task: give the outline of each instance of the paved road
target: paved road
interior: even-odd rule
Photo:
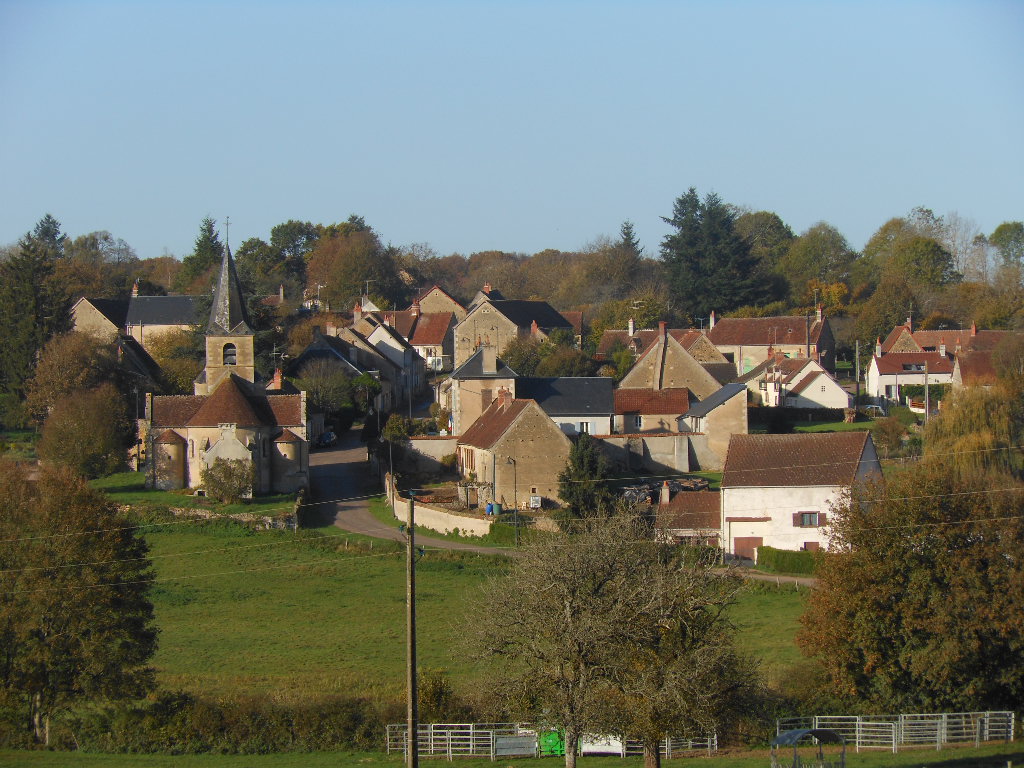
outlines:
[[[359,430],[352,429],[341,436],[337,444],[333,449],[313,451],[310,455],[310,473],[311,485],[310,504],[304,509],[307,523],[318,528],[333,525],[344,530],[377,538],[405,542],[405,536],[399,530],[376,519],[369,511],[368,498],[380,494],[379,486],[367,460],[366,448],[359,440]],[[481,546],[435,538],[418,534],[416,538],[417,545],[486,554],[508,554],[508,550]]]

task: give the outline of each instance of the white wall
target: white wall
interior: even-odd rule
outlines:
[[[808,542],[818,542],[823,549],[827,547],[828,539],[822,528],[801,528],[793,525],[793,514],[800,512],[818,512],[826,515],[826,521],[830,521],[832,516],[832,504],[842,498],[845,489],[840,486],[814,486],[810,487],[776,487],[722,488],[723,522],[723,531],[728,552],[734,553],[733,541],[737,537],[762,537],[763,545],[785,550],[799,550]],[[771,519],[763,522],[729,522],[729,518],[752,518],[767,517]]]

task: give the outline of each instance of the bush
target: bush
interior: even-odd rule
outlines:
[[[767,546],[762,546],[757,549],[758,559],[757,564],[758,568],[776,573],[813,574],[820,559],[820,554],[812,551],[804,551],[782,550]]]
[[[217,458],[212,465],[201,472],[201,481],[205,490],[208,495],[225,503],[236,503],[245,498],[250,497],[256,480],[254,463],[243,459],[225,459]]]
[[[441,457],[440,462],[443,468],[447,471],[452,471],[455,469],[457,461],[457,455],[454,453],[448,454]]]
[[[106,383],[92,390],[78,392],[56,403],[46,419],[37,449],[40,459],[66,465],[87,478],[101,477],[122,470],[126,462],[126,448],[134,429],[128,420],[124,405],[119,394],[112,384]]]

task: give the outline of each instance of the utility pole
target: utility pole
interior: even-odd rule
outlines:
[[[924,364],[924,382],[925,422],[926,426],[930,417],[930,403],[928,362],[927,359]]]
[[[855,342],[855,359],[854,363],[855,367],[855,400],[854,404],[855,408],[859,405],[860,399],[860,370],[859,347],[859,338]]]
[[[410,489],[408,502],[407,557],[407,734],[406,768],[418,768],[418,701],[416,667],[415,587],[415,557],[416,553],[414,537],[414,493]]]

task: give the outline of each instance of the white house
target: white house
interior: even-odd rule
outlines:
[[[928,385],[947,384],[952,383],[953,361],[943,352],[934,352],[891,352],[880,356],[876,354],[872,359],[867,372],[867,394],[879,401],[899,401],[901,387],[909,385]]]
[[[721,485],[722,501],[722,527],[726,552],[755,560],[757,548],[763,546],[789,550],[816,550],[829,544],[824,528],[832,512],[832,508],[854,484],[881,477],[881,469],[869,431],[776,435],[733,435],[730,441]]]
[[[850,406],[851,397],[817,361],[806,358],[789,358],[777,355],[760,364],[740,379],[753,394],[753,398],[764,406],[772,407],[781,406],[803,408],[846,408]]]

